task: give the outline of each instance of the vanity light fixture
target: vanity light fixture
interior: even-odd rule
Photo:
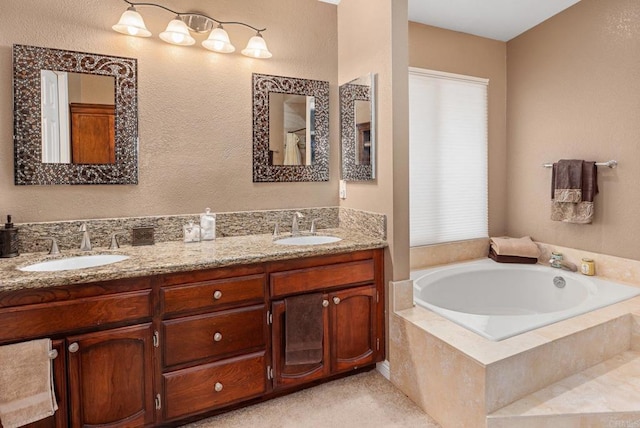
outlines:
[[[167,43],[183,46],[190,46],[196,42],[189,32],[204,33],[210,33],[207,39],[202,42],[202,46],[209,50],[220,53],[230,53],[235,51],[235,47],[231,43],[228,35],[222,25],[241,25],[256,31],[255,35],[251,37],[245,49],[240,52],[244,55],[255,58],[272,58],[262,34],[267,28],[259,29],[243,22],[233,21],[220,21],[204,14],[193,12],[177,12],[159,4],[143,2],[134,2],[127,0],[122,0],[129,5],[128,9],[123,13],[118,23],[112,26],[112,29],[122,34],[139,37],[148,37],[152,34],[146,27],[143,19],[135,6],[151,6],[163,9],[176,15],[174,19],[170,21],[165,31],[158,36]]]

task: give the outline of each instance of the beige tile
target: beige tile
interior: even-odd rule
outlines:
[[[601,363],[574,375],[566,378],[537,391],[490,415],[489,420],[496,419],[513,420],[525,417],[540,418],[545,417],[550,419],[554,417],[572,415],[579,417],[574,419],[596,422],[601,414],[613,416],[617,413],[628,416],[634,413],[636,418],[640,418],[640,352],[627,351]],[[599,426],[597,425],[579,425],[583,426]]]
[[[483,426],[485,417],[484,406],[484,368],[479,364],[449,345],[399,316],[393,315],[390,324],[390,349],[391,381],[396,385],[424,410],[444,427],[472,427]]]
[[[399,311],[413,307],[413,281],[409,280],[404,280],[406,281],[390,282],[389,292],[390,304],[389,306],[393,312]]]
[[[487,238],[479,239],[418,247],[414,247],[410,249],[410,270],[422,269],[439,265],[487,257],[489,249],[489,241]]]

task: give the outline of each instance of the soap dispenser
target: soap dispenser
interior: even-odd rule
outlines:
[[[14,227],[12,222],[11,215],[7,215],[7,221],[3,229],[0,229],[0,257],[4,258],[8,258],[15,257],[19,255],[19,242],[18,229]]]
[[[201,239],[204,241],[215,240],[216,236],[216,215],[211,212],[210,208],[206,208],[205,213],[200,215],[200,221]]]

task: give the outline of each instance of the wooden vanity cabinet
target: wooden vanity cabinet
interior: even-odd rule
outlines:
[[[71,426],[78,427],[95,426],[110,427],[141,426],[153,424],[155,409],[153,390],[153,333],[152,323],[131,326],[67,337],[68,361],[68,390]]]
[[[58,354],[53,363],[54,388],[59,409],[52,417],[27,425],[31,428],[60,428],[89,426],[122,427],[153,425],[155,414],[153,387],[153,331],[151,322],[153,314],[153,295],[149,278],[105,282],[37,290],[22,290],[0,294],[0,345],[49,337]]]
[[[379,362],[384,358],[384,308],[382,270],[382,250],[371,250],[340,256],[326,257],[299,263],[297,269],[281,270],[285,265],[275,265],[270,277],[273,316],[272,335],[273,381],[275,390],[303,384]],[[321,292],[323,297],[323,360],[316,364],[287,364],[285,360],[286,305],[284,299],[290,296]]]
[[[295,259],[42,289],[30,289],[0,293],[0,345],[48,337],[59,354],[54,361],[54,383],[59,409],[53,417],[28,425],[32,428],[173,426],[250,402],[267,399],[291,390],[366,366],[371,366],[384,358],[384,316],[383,249]],[[316,365],[287,365],[284,360],[286,317],[285,298],[306,293],[321,293],[323,297],[323,359]]]
[[[161,338],[162,359],[161,374],[162,420],[169,421],[186,418],[261,396],[267,392],[268,340],[266,277],[262,265],[254,266],[216,269],[197,273],[168,275],[161,278],[160,305],[162,309]]]

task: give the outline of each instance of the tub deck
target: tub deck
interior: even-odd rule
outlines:
[[[444,427],[503,427],[500,416],[486,418],[511,404],[547,387],[629,351],[640,351],[640,296],[605,307],[497,342],[488,340],[422,307],[414,307],[396,311],[390,319],[390,357],[392,382],[417,403]],[[636,413],[627,416],[640,419],[640,402]],[[640,379],[636,379],[637,391],[640,396]],[[543,426],[574,426],[551,423]],[[587,409],[577,409],[582,416]]]

